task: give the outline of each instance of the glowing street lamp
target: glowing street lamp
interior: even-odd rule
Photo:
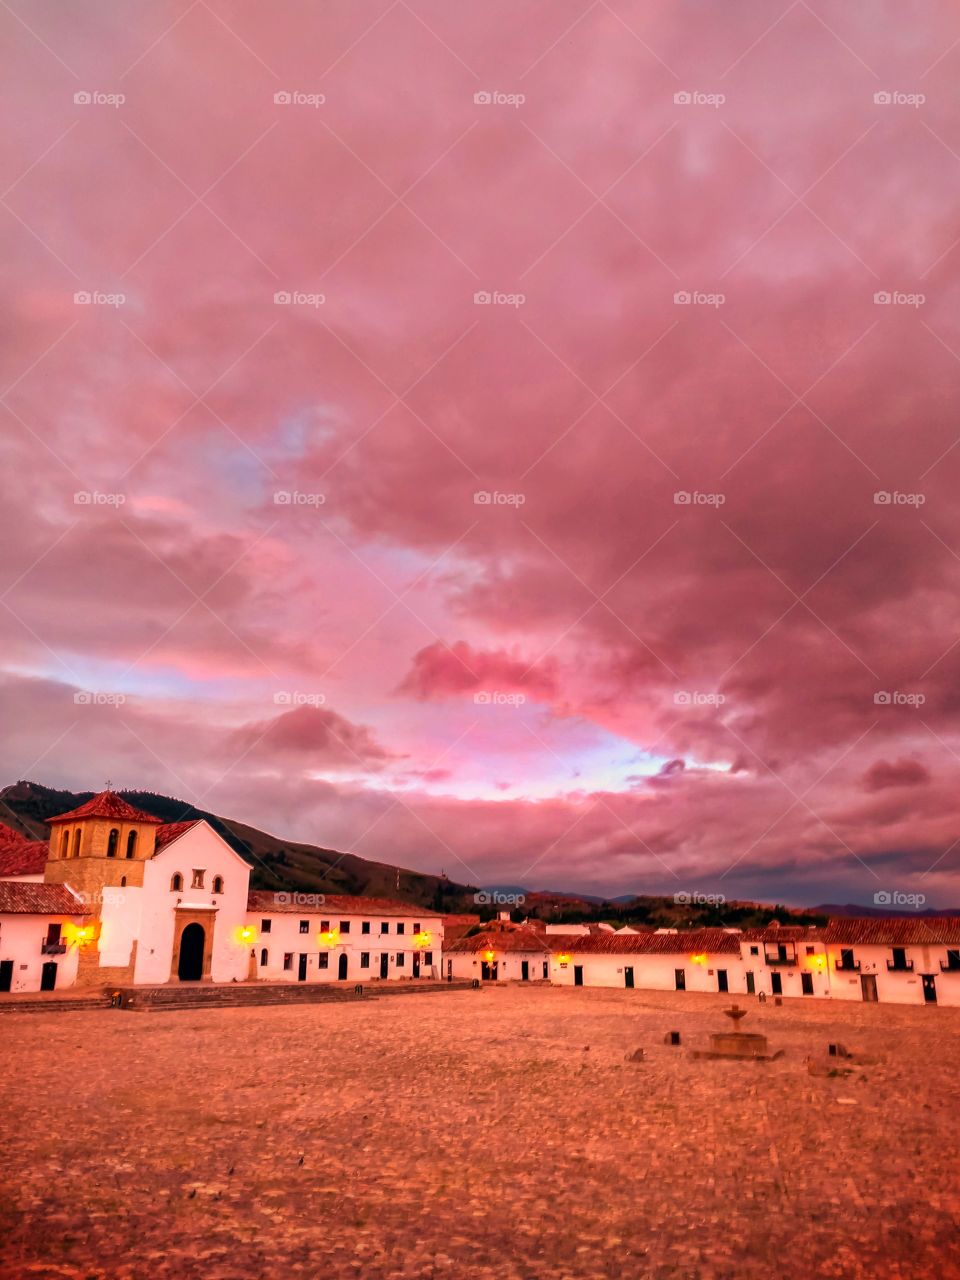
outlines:
[[[336,928],[318,933],[318,940],[320,945],[329,948],[333,948],[340,944],[340,932],[339,928]]]
[[[247,946],[251,946],[257,941],[257,930],[255,926],[248,924],[238,926],[234,932],[235,939],[240,945]]]

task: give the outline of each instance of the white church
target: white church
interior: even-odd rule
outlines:
[[[203,820],[166,824],[136,808],[112,791],[104,791],[75,810],[49,819],[50,842],[28,841],[7,827],[0,827],[0,994],[74,987],[144,985],[206,981],[225,983],[254,980],[331,982],[439,978],[444,922],[435,912],[384,899],[331,895],[250,891],[250,866]]]

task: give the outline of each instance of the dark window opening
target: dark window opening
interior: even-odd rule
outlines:
[[[108,858],[116,858],[120,834],[118,829],[114,828],[110,830],[108,838],[107,855]]]

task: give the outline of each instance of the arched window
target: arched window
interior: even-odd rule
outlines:
[[[134,828],[128,834],[126,846],[126,859],[134,859],[137,841],[137,832]]]
[[[119,840],[119,830],[114,828],[109,831],[107,853],[107,857],[112,859],[116,857]]]
[[[69,852],[69,829],[64,829],[61,838],[61,845],[60,849],[61,857],[67,857]]]
[[[170,890],[180,892],[183,888],[183,876],[179,873],[175,873],[171,880]]]
[[[73,852],[73,857],[80,857],[81,831],[79,827],[74,831]]]
[[[220,875],[214,877],[213,881],[212,890],[213,894],[219,894],[223,893],[223,879]]]
[[[120,885],[121,887],[125,887],[127,882],[127,880],[126,876],[122,876],[121,878]]]
[[[266,967],[268,963],[268,952],[267,948],[262,948],[260,955],[260,963],[261,967]]]

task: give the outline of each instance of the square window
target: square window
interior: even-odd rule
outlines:
[[[369,921],[363,921],[361,925],[361,934],[370,934],[371,929],[371,925]]]
[[[292,970],[293,960],[293,953],[284,953],[283,969],[286,971]]]
[[[360,968],[370,968],[370,953],[361,953],[360,960]]]
[[[429,966],[433,964],[433,954],[430,950],[423,953],[424,963]]]
[[[759,946],[750,946],[750,955],[759,955]]]
[[[325,952],[321,952],[318,956],[318,964],[320,969],[325,969],[329,968],[329,953]]]
[[[396,953],[396,963],[397,967],[404,967],[404,953],[400,952],[401,953]]]
[[[300,934],[307,934],[309,931],[309,920],[301,920],[299,923],[299,930]]]
[[[320,927],[320,931],[326,933],[330,931],[330,924],[329,920],[321,920]]]
[[[414,923],[413,928],[413,932],[416,934],[421,932],[421,927],[420,923]]]
[[[389,922],[381,922],[380,929],[380,935],[389,934]]]
[[[350,921],[345,921],[341,920],[339,925],[339,929],[341,934],[350,934]]]
[[[192,888],[204,888],[204,869],[192,869]]]
[[[815,952],[815,947],[812,945],[806,945],[806,955],[813,955]]]
[[[401,921],[397,923],[396,931],[399,936],[405,933],[405,923]]]
[[[268,918],[261,920],[260,929],[261,933],[270,933],[272,926],[272,920]]]

